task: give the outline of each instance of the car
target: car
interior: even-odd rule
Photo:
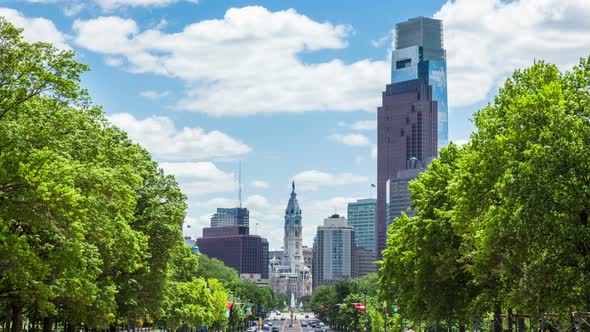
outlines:
[[[316,323],[312,322],[309,324],[309,327],[314,328],[316,327]]]
[[[285,320],[285,317],[283,316],[281,316],[280,320]]]
[[[309,318],[309,315],[307,314],[303,317],[308,318]]]
[[[263,330],[268,330],[269,329],[269,325],[267,324],[263,324]]]
[[[307,327],[307,322],[303,321],[301,323],[302,328],[303,327]]]
[[[268,324],[267,322],[268,326],[271,326],[272,328],[273,324],[272,322],[268,322]]]
[[[281,330],[277,327],[272,327],[271,332],[278,332]]]
[[[247,330],[247,332],[256,332],[256,327],[249,327]]]
[[[319,325],[320,327],[324,327],[325,326],[323,322],[320,322]]]

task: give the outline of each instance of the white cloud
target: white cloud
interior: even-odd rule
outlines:
[[[72,3],[74,4],[67,5],[65,6],[63,11],[65,16],[74,16],[81,12],[85,7],[86,6],[82,3]]]
[[[141,120],[128,113],[120,113],[108,116],[109,121],[127,132],[130,138],[144,147],[160,160],[192,160],[215,159],[234,159],[251,151],[250,147],[220,131],[205,132],[202,128],[194,127],[185,127],[181,129],[176,128],[174,123],[170,118],[162,116],[154,116]]]
[[[250,182],[250,185],[255,188],[264,189],[270,188],[270,185],[265,181],[259,180],[255,180]]]
[[[312,191],[317,190],[321,187],[330,186],[345,185],[368,182],[368,178],[365,176],[359,176],[348,173],[342,173],[334,174],[313,170],[308,170],[296,174],[292,179],[296,183],[296,187],[303,190],[310,190]]]
[[[326,110],[337,111],[353,111],[358,110],[375,111],[380,101],[380,92],[388,79],[389,65],[387,61],[362,60],[348,64],[338,59],[312,64],[302,62],[298,57],[298,53],[329,49],[341,49],[347,46],[347,36],[351,30],[350,26],[316,22],[292,9],[283,11],[271,12],[262,7],[230,8],[222,19],[211,19],[194,23],[175,33],[167,33],[154,29],[142,31],[134,20],[117,17],[102,17],[86,21],[78,20],[73,25],[77,44],[92,51],[107,55],[125,57],[129,65],[128,71],[140,73],[151,73],[179,78],[187,83],[187,93],[177,104],[178,108],[220,116],[275,112],[296,112]]]
[[[202,228],[210,226],[210,215],[204,215],[197,217],[193,217],[187,216],[184,223],[183,232],[185,235],[189,235],[194,238],[198,238],[198,237],[202,236]]]
[[[356,130],[370,130],[375,131],[377,128],[377,120],[365,120],[363,121],[358,121],[351,124],[351,129]]]
[[[148,90],[146,91],[142,91],[139,93],[140,95],[141,96],[148,99],[155,100],[160,99],[169,95],[170,92],[166,90],[164,91],[160,91]]]
[[[183,162],[173,163],[165,162],[160,164],[160,167],[168,174],[174,175],[184,193],[188,195],[199,195],[215,193],[237,191],[237,184],[234,180],[233,173],[226,173],[219,169],[212,162]]]
[[[94,0],[99,6],[105,10],[111,10],[122,7],[163,7],[175,3],[182,1],[183,0]],[[198,0],[185,0],[183,1],[194,3],[198,3]]]
[[[110,66],[117,67],[123,65],[124,61],[122,58],[118,57],[107,56],[104,61],[105,61],[106,64]]]
[[[456,140],[453,140],[453,141],[456,145],[460,147],[461,146],[469,142],[469,139],[460,139]]]
[[[200,201],[196,203],[196,205],[207,209],[211,210],[211,213],[214,213],[215,209],[221,207],[227,207],[225,208],[235,207],[239,204],[237,199],[233,200],[225,198],[214,198],[206,201]]]
[[[58,30],[51,20],[43,18],[32,18],[26,17],[20,12],[16,10],[7,8],[0,8],[0,16],[4,17],[11,23],[17,27],[23,29],[22,35],[25,40],[31,42],[47,42],[51,43],[58,48],[66,50],[71,49],[66,43],[66,36]]]
[[[562,68],[567,68],[578,62],[579,57],[586,57],[590,48],[590,39],[587,34],[590,29],[590,2],[582,0],[517,0],[513,1],[489,0],[457,0],[447,2],[433,17],[443,20],[444,30],[444,41],[448,57],[448,78],[449,106],[454,107],[465,106],[484,100],[489,93],[500,85],[517,68],[523,68],[532,65],[534,60],[544,60],[556,64]]]
[[[366,146],[370,144],[369,139],[365,135],[359,134],[334,134],[329,136],[331,139],[346,145],[353,146]]]

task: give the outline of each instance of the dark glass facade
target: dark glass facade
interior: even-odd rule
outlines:
[[[410,207],[409,192],[406,184],[420,172],[415,170],[426,166],[437,154],[438,149],[447,145],[448,139],[448,118],[446,68],[446,52],[443,47],[443,32],[442,21],[423,17],[418,17],[396,25],[396,46],[392,54],[391,81],[383,95],[383,105],[378,108],[377,177],[377,219],[376,223],[377,249],[379,255],[386,246],[387,228],[394,218]],[[411,177],[404,170],[413,169]]]
[[[377,162],[378,166],[377,191],[377,248],[379,254],[385,247],[387,226],[386,211],[388,203],[387,198],[387,184],[398,175],[398,172],[413,167],[409,164],[411,160],[416,160],[423,164],[427,164],[437,154],[437,103],[432,98],[432,89],[423,78],[388,85],[383,95],[382,106],[378,108],[378,135],[377,139],[378,153]]]
[[[212,227],[203,229],[203,237],[197,239],[197,244],[201,253],[209,257],[218,259],[228,266],[237,270],[239,274],[260,274],[263,279],[268,277],[268,244],[267,240],[255,235],[249,235],[248,227],[238,226],[227,226],[225,227]]]

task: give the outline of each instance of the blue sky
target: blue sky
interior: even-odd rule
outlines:
[[[346,215],[346,202],[368,196],[376,174],[374,149],[376,108],[389,77],[389,59],[394,24],[419,15],[443,19],[448,60],[449,107],[449,136],[452,141],[464,143],[474,128],[469,119],[473,112],[487,103],[513,69],[527,67],[536,59],[545,59],[566,69],[590,53],[589,23],[585,19],[590,13],[588,1],[564,0],[525,0],[506,2],[498,0],[418,1],[363,1],[271,0],[261,1],[99,0],[89,1],[65,0],[0,1],[0,14],[24,29],[25,39],[50,41],[62,48],[75,50],[80,61],[90,64],[91,71],[83,75],[83,84],[113,122],[129,132],[130,137],[147,148],[167,172],[175,174],[189,198],[186,234],[198,236],[216,207],[231,207],[237,204],[238,161],[242,160],[243,204],[251,210],[252,230],[268,238],[272,249],[279,249],[282,241],[283,211],[288,201],[291,181],[295,179],[303,214],[304,244],[311,245],[315,228],[326,217],[336,212]]]

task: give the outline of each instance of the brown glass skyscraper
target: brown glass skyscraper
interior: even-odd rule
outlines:
[[[404,190],[408,196],[407,189],[397,187],[404,183],[407,187],[407,179],[403,179],[406,170],[424,167],[436,156],[439,147],[446,145],[447,135],[446,72],[445,52],[442,46],[442,21],[420,17],[397,25],[396,46],[392,56],[392,84],[387,85],[382,97],[382,106],[378,108],[377,165],[377,201],[376,244],[378,254],[385,248],[387,228],[393,217],[388,214],[389,191]]]

